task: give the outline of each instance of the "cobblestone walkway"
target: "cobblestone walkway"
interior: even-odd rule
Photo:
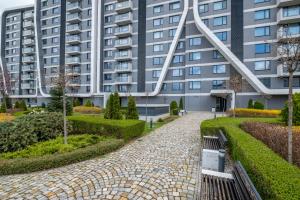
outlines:
[[[195,199],[197,188],[196,186],[199,161],[200,142],[199,131],[199,122],[212,116],[207,113],[192,113],[188,115],[172,122],[155,131],[151,134],[142,138],[107,156],[47,171],[23,175],[8,176],[0,177],[0,199],[67,199]]]

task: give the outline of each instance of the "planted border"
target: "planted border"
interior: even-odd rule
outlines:
[[[49,155],[33,158],[25,158],[6,160],[0,160],[0,175],[5,175],[26,173],[44,170],[48,169],[55,168],[71,164],[86,160],[99,156],[109,153],[116,150],[124,145],[124,141],[119,139],[112,139],[105,142],[100,142],[94,145],[79,149],[66,153]]]
[[[219,118],[214,120],[206,120],[201,125],[201,135],[208,135],[215,134],[220,129],[222,129],[226,135],[229,141],[229,146],[232,157],[236,160],[240,160],[260,194],[264,200],[283,200],[287,199],[292,200],[298,200],[300,195],[300,169],[290,164],[274,152],[260,141],[256,139],[238,127],[240,123],[246,120],[254,120],[258,121],[257,119],[251,119],[247,118],[243,119],[223,118]],[[263,119],[259,120],[259,121],[263,121]]]
[[[98,116],[72,116],[68,118],[68,119],[72,127],[71,135],[72,134],[83,134],[88,132],[90,134],[109,136],[113,136],[120,139],[124,139],[126,141],[133,139],[142,135],[145,128],[145,121],[135,120],[114,120],[104,119]]]

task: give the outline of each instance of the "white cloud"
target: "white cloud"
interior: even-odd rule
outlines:
[[[5,9],[13,7],[18,7],[24,5],[29,5],[34,3],[34,0],[0,0],[0,10],[1,12]]]

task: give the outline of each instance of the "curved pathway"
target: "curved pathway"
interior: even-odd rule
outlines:
[[[209,113],[191,113],[164,126],[156,130],[152,133],[128,145],[117,151],[106,156],[59,168],[40,172],[23,175],[7,176],[0,177],[0,199],[68,199],[196,199],[197,190],[197,177],[199,170],[199,154],[200,150],[199,121],[212,117]]]

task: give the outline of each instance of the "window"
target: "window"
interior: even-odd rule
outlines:
[[[226,41],[227,39],[227,32],[219,32],[214,34],[222,41]]]
[[[184,62],[184,58],[183,55],[175,55],[173,58],[172,62],[173,64],[182,63]]]
[[[112,85],[105,85],[104,88],[104,92],[112,92]]]
[[[293,87],[300,87],[300,78],[296,77],[294,77],[293,82]],[[285,78],[283,79],[284,83],[284,87],[289,87],[289,78]]]
[[[266,43],[264,44],[256,44],[255,47],[255,53],[258,54],[270,53],[271,49],[270,44]]]
[[[272,87],[271,86],[271,78],[260,78],[259,80],[268,88]]]
[[[179,41],[176,48],[177,50],[185,48],[184,47],[184,43],[185,45],[184,41]]]
[[[58,47],[54,47],[52,48],[51,49],[52,54],[53,53],[57,53],[58,51]]]
[[[180,2],[172,2],[174,3],[170,3],[169,6],[169,10],[175,10],[180,8]]]
[[[109,27],[111,28],[105,28],[105,33],[108,34],[112,34],[113,32],[113,28]]]
[[[156,44],[158,45],[153,45],[153,52],[159,52],[163,51],[163,44]]]
[[[267,10],[260,10],[255,12],[255,20],[259,20],[268,19],[270,18],[270,9],[265,9]]]
[[[213,5],[213,9],[214,11],[218,10],[222,10],[227,8],[227,1],[226,0],[224,1],[214,2]]]
[[[53,35],[54,33],[58,33],[59,32],[59,28],[57,27],[53,28],[52,27],[52,31]]]
[[[208,26],[209,26],[209,19],[204,19],[202,20],[205,25]]]
[[[192,61],[200,60],[201,58],[201,52],[190,52],[189,55],[189,60]]]
[[[59,14],[59,8],[57,7],[58,8],[53,8],[52,11],[53,14]]]
[[[154,15],[156,13],[161,13],[163,9],[163,5],[158,5],[160,6],[155,6],[153,7],[153,11]]]
[[[283,16],[286,17],[290,17],[300,15],[300,6],[290,6],[292,7],[287,7],[283,8]]]
[[[42,16],[47,16],[48,14],[48,10],[44,10],[43,12],[42,10]]]
[[[175,82],[177,83],[172,83],[172,90],[175,91],[179,91],[183,89],[183,83]]]
[[[108,16],[106,16],[105,19],[105,23],[108,23],[112,22],[112,15]]]
[[[226,66],[224,65],[214,65],[213,68],[213,73],[216,74],[221,74],[226,73]]]
[[[190,81],[189,84],[189,89],[192,90],[197,90],[201,89],[201,82],[199,81]]]
[[[159,78],[161,73],[161,70],[153,70],[152,73],[152,77],[155,78]]]
[[[224,16],[220,17],[215,17],[213,20],[213,25],[216,26],[226,25],[227,23],[227,16]]]
[[[105,11],[112,11],[114,9],[114,5],[112,4],[107,5],[105,7]]]
[[[254,0],[254,3],[260,3],[269,2],[271,0]]]
[[[104,69],[112,69],[112,65],[114,65],[110,62],[104,62]]]
[[[258,37],[265,36],[269,36],[270,34],[270,26],[265,26],[267,27],[259,27],[255,28],[255,36]]]
[[[208,12],[209,8],[208,4],[201,4],[203,5],[199,5],[199,13],[203,13]]]
[[[178,15],[174,15],[176,16],[170,16],[169,18],[169,22],[170,24],[174,23],[178,23],[180,20],[180,16]]]
[[[270,61],[257,61],[254,63],[255,67],[254,67],[256,71],[269,70],[270,68]]]
[[[201,68],[199,67],[190,67],[189,70],[189,75],[200,75],[201,73]]]
[[[226,87],[226,82],[223,80],[213,80],[212,83],[212,88],[215,89],[225,89]]]
[[[298,23],[294,24],[290,24],[286,27],[284,27],[283,33],[286,33],[288,35],[296,35],[300,34],[300,24]]]
[[[153,65],[159,65],[163,64],[163,58],[161,57],[154,57],[153,60]]]
[[[181,69],[173,69],[172,72],[172,76],[175,77],[179,77],[183,75],[183,70]]]
[[[59,0],[53,0],[53,4],[55,4],[59,3]]]
[[[158,31],[153,33],[153,38],[155,39],[159,39],[163,37],[163,31]]]
[[[113,45],[113,43],[112,39],[105,39],[104,43],[105,41],[105,46],[109,46]]]
[[[107,80],[112,80],[112,74],[104,74],[104,80],[109,81]]]
[[[190,38],[189,41],[189,45],[192,46],[197,46],[201,45],[201,38],[199,37],[195,38]]]
[[[113,55],[113,51],[109,50],[108,51],[104,51],[104,56],[107,57],[112,57]]]
[[[56,18],[52,18],[52,24],[60,23],[59,22],[59,17],[54,17]]]
[[[52,43],[58,43],[59,42],[59,38],[58,37],[54,37],[53,39],[52,37]]]
[[[59,59],[57,58],[59,57],[52,57],[51,60],[51,64],[57,64]]]
[[[158,18],[160,19],[154,19],[153,22],[153,26],[158,26],[163,25],[163,18]]]
[[[174,37],[176,33],[176,29],[170,29],[169,32],[169,37]]]
[[[223,55],[217,50],[213,50],[213,59],[223,58]]]

